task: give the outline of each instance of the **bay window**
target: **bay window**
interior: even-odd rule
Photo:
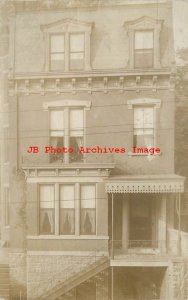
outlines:
[[[51,235],[53,234],[58,235],[92,235],[96,234],[96,184],[66,183],[60,184],[59,182],[54,184],[40,184],[39,187],[39,235]]]

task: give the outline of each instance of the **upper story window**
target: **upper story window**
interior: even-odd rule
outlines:
[[[45,49],[45,71],[60,71],[65,72],[77,70],[91,70],[90,59],[90,40],[91,30],[92,24],[73,20],[66,19],[54,23],[41,26],[44,33],[44,37],[45,43],[44,45]]]
[[[72,148],[73,152],[69,156],[69,162],[79,161],[83,161],[83,154],[79,150],[82,145],[83,147],[84,127],[84,113],[83,109],[79,109],[75,108],[71,109],[67,108],[63,110],[50,110],[50,145],[56,148]],[[63,152],[51,154],[51,161],[57,160],[59,159],[65,162],[65,157],[66,153]]]
[[[149,17],[143,17],[133,21],[124,22],[128,33],[129,43],[129,62],[130,68],[160,68],[161,64],[160,63],[160,33],[162,26],[163,20],[155,20]]]
[[[128,100],[127,102],[128,106],[128,109],[133,109],[133,146],[145,148],[155,147],[156,141],[157,113],[155,109],[160,108],[161,102],[162,101],[158,99],[144,98],[139,98],[137,99]]]
[[[146,106],[147,107],[142,106],[144,107],[134,107],[134,125],[133,142],[134,146],[143,147],[150,147],[154,146],[154,107]]]
[[[55,149],[66,148],[65,151],[59,151],[61,152],[54,151],[50,151],[50,160],[51,162],[59,160],[65,163],[78,162],[83,162],[83,153],[80,152],[80,147],[84,146],[84,134],[85,120],[86,110],[90,109],[91,103],[90,101],[78,100],[63,100],[59,101],[48,102],[44,103],[44,108],[48,110],[49,108],[50,121],[49,140],[50,146]],[[71,149],[74,150],[68,153],[67,149]]]
[[[153,35],[153,31],[135,31],[134,48],[134,64],[135,68],[152,68],[153,66],[154,50]]]

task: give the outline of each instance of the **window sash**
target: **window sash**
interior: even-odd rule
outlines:
[[[153,49],[154,45],[153,35],[153,31],[135,31],[134,40],[134,49],[136,50]]]

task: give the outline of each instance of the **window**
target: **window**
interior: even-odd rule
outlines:
[[[10,224],[10,198],[9,189],[10,188],[6,187],[4,189],[4,195],[5,211],[5,226],[9,226]]]
[[[40,210],[39,219],[39,233],[42,235],[50,235],[54,234],[59,235],[91,235],[96,234],[96,184],[82,184],[78,183],[74,184],[67,183],[61,184],[57,183],[55,184],[43,184],[39,185],[39,206]]]
[[[134,62],[135,68],[152,68],[153,66],[153,60],[154,56],[153,49],[153,31],[135,31],[134,50]]]
[[[4,128],[4,163],[5,163],[9,162],[9,158],[10,160],[9,155],[9,127],[7,126],[5,127]]]
[[[129,64],[130,68],[161,68],[160,55],[160,33],[162,28],[163,20],[155,19],[145,16],[136,20],[125,22],[124,24],[128,34],[129,50]]]
[[[60,234],[66,235],[67,234],[74,234],[75,232],[75,200],[74,189],[74,185],[61,185],[60,188]]]
[[[54,191],[54,185],[40,185],[39,189],[40,199],[40,234],[54,234],[54,202],[55,198]]]
[[[70,70],[80,70],[84,69],[84,51],[85,47],[84,34],[70,34],[70,55],[69,60],[70,66]]]
[[[64,35],[59,35],[61,34],[55,35],[55,34],[50,36],[50,70],[60,70],[64,71],[65,67],[65,42]]]
[[[85,22],[76,20],[65,19],[50,24],[46,24],[41,26],[41,28],[44,34],[44,38],[45,46],[44,44],[45,52],[45,69],[48,73],[48,71],[61,71],[65,72],[79,70],[91,70],[90,59],[90,40],[92,25],[92,23]]]
[[[71,108],[71,109],[67,108],[63,110],[50,110],[50,143],[53,148],[73,148],[73,152],[69,154],[63,152],[59,153],[51,154],[51,162],[58,160],[69,162],[77,162],[83,160],[83,154],[79,150],[82,145],[83,147],[84,123],[84,114],[83,109]],[[65,159],[66,155],[68,159]]]
[[[152,107],[135,107],[134,110],[134,138],[133,140],[134,146],[143,147],[150,147],[154,146],[154,108]]]
[[[96,210],[95,190],[95,186],[93,185],[82,185],[81,188],[81,234],[95,234],[95,222],[96,214],[95,216]]]

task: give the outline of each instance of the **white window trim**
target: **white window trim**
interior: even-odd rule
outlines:
[[[162,27],[163,21],[164,20],[156,20],[149,17],[144,16],[144,17],[137,19],[137,20],[125,22],[124,25],[127,31],[129,38],[129,62],[130,68],[134,68],[134,35],[135,31],[148,31],[152,30],[154,35],[154,43],[153,48],[154,54],[153,68],[161,68],[160,57],[160,32]]]
[[[161,107],[161,101],[160,99],[148,98],[140,98],[136,99],[132,99],[127,101],[128,109],[134,109],[134,107],[139,106],[153,106],[154,112],[154,143],[153,148],[157,147],[156,146],[156,129],[157,123],[156,118],[157,120],[156,113],[157,115],[156,109]],[[147,156],[151,154],[147,153],[135,153],[129,152],[128,155],[133,156]],[[134,125],[134,118],[133,120],[133,127]],[[160,154],[155,154],[152,156],[158,155]],[[161,155],[161,152],[160,153]]]
[[[97,184],[96,182],[88,182],[90,183],[82,182],[76,183],[64,182],[52,183],[40,182],[38,185],[38,209],[40,210],[40,195],[39,191],[41,185],[49,185],[49,184],[54,186],[54,199],[56,200],[54,204],[54,234],[48,235],[40,234],[40,211],[38,213],[38,237],[48,237],[52,238],[56,236],[56,237],[68,239],[74,238],[87,239],[87,237],[91,237],[92,238],[97,237],[98,232],[97,231],[98,226],[97,213],[97,208],[98,210],[97,203],[98,203],[97,196],[98,195]],[[75,211],[75,234],[71,235],[61,235],[60,232],[60,185],[74,185],[75,205],[74,207]],[[95,234],[88,235],[82,234],[81,233],[81,186],[83,185],[94,185],[95,187]]]
[[[63,20],[61,20],[50,24],[46,24],[41,26],[41,30],[43,31],[44,36],[44,40],[45,62],[45,71],[48,72],[58,72],[56,71],[51,71],[50,68],[50,35],[53,34],[63,34],[65,37],[65,67],[64,72],[74,71],[70,70],[69,59],[69,40],[70,34],[82,33],[85,37],[84,61],[84,66],[83,71],[87,71],[91,70],[91,59],[90,55],[91,49],[90,43],[91,33],[93,23],[84,22],[75,20],[67,19]],[[83,70],[76,70],[78,72]]]

